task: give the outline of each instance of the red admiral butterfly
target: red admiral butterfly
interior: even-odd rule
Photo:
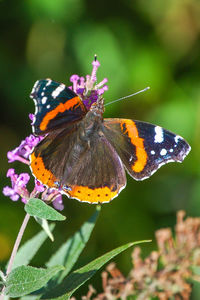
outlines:
[[[190,150],[190,146],[183,138],[160,127],[144,122],[126,119],[113,118],[103,119],[104,105],[104,99],[93,85],[88,84],[83,88],[77,89],[77,94],[63,84],[48,79],[36,81],[31,94],[36,106],[35,117],[33,124],[33,132],[37,135],[46,135],[44,139],[36,146],[30,156],[32,174],[43,184],[51,188],[59,189],[69,197],[85,202],[94,203],[101,203],[108,202],[117,196],[126,185],[125,169],[135,180],[142,180],[148,178],[161,166],[169,162],[182,162]]]

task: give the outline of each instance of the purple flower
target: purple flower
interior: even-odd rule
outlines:
[[[9,198],[13,201],[17,201],[19,198],[20,197],[18,193],[16,193],[14,189],[7,186],[6,185],[3,189],[3,194],[6,196],[11,197]]]
[[[63,210],[64,208],[64,206],[62,200],[62,195],[60,191],[58,190],[53,189],[51,188],[47,188],[42,194],[42,200],[43,200],[48,203],[51,202],[52,202],[54,207],[59,210]]]
[[[37,136],[37,137],[31,134],[31,135],[25,138],[25,140],[22,140],[22,141],[18,147],[13,150],[8,152],[7,154],[8,160],[9,163],[13,162],[17,160],[23,162],[21,163],[29,164],[29,156],[34,147],[45,137],[41,136]]]
[[[106,84],[108,80],[106,79],[108,78],[104,78],[100,83],[96,84],[97,78],[96,74],[98,69],[100,65],[99,61],[97,60],[95,55],[95,59],[92,63],[93,67],[91,75],[86,75],[86,80],[84,77],[80,77],[77,75],[72,75],[69,80],[73,83],[73,87],[69,87],[76,93],[77,93],[82,100],[84,104],[88,110],[90,109],[91,105],[97,101],[99,95],[101,95],[106,91],[108,90],[108,86],[104,84]]]
[[[32,125],[35,119],[35,115],[31,113],[29,113],[29,118],[31,121],[31,125]]]
[[[55,199],[54,199],[52,203],[53,203],[54,208],[61,211],[62,209],[63,211],[64,207],[62,199],[62,195],[60,194],[59,193]]]
[[[15,175],[15,170],[12,168],[10,168],[9,170],[8,168],[7,175],[5,176],[10,177],[11,177]]]
[[[25,173],[21,173],[20,175],[15,174],[15,170],[13,169],[9,169],[7,173],[7,177],[10,177],[11,181],[11,187],[7,186],[3,188],[3,194],[6,196],[11,197],[9,198],[13,201],[17,201],[21,196],[23,202],[26,202],[26,199],[29,198],[29,193],[26,187],[30,179],[30,178],[29,174]]]
[[[17,186],[15,187],[22,188],[26,187],[26,186],[30,179],[30,175],[27,173],[21,173],[18,177],[15,184]]]
[[[38,193],[44,192],[44,191],[46,188],[44,185],[37,180],[35,178],[35,191],[40,192]]]

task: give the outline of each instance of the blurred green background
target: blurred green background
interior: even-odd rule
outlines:
[[[105,94],[106,102],[137,91],[147,86],[151,87],[150,91],[106,107],[105,117],[118,117],[138,119],[154,123],[182,135],[192,145],[192,151],[182,164],[170,164],[163,167],[151,178],[142,182],[136,182],[128,176],[128,184],[117,199],[103,206],[100,217],[87,248],[82,255],[79,264],[81,265],[115,247],[129,241],[153,238],[153,243],[142,247],[144,256],[156,247],[154,236],[155,230],[162,227],[174,227],[176,211],[183,208],[190,216],[200,216],[200,117],[200,4],[200,0],[151,0],[147,1],[141,0],[130,1],[126,0],[95,1],[89,0],[41,0],[6,1],[0,0],[0,88],[1,110],[0,126],[1,172],[0,190],[10,183],[6,176],[7,168],[14,167],[18,172],[29,172],[28,168],[20,163],[7,164],[6,152],[18,146],[23,138],[30,134],[31,130],[28,112],[34,112],[34,102],[28,97],[35,80],[47,77],[70,85],[69,78],[72,74],[86,75],[91,72],[91,63],[96,52],[101,65],[98,75],[98,81],[107,76],[109,89]],[[48,259],[52,252],[88,218],[94,210],[94,206],[66,198],[64,213],[67,217],[67,221],[58,224],[55,231],[56,240],[53,244],[48,240],[32,264],[39,267]],[[3,266],[9,255],[24,215],[23,205],[20,201],[14,202],[2,195],[0,202],[0,262]],[[131,266],[130,251],[118,257],[117,262],[123,272],[127,273]],[[24,242],[41,228],[32,220],[25,231]],[[100,287],[100,272],[92,281],[96,287]],[[200,290],[196,289],[193,293],[193,299],[200,299]],[[85,293],[87,288],[80,292]]]

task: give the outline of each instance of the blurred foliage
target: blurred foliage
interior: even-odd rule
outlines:
[[[91,72],[91,62],[95,53],[102,64],[97,79],[108,78],[109,89],[105,96],[108,101],[124,96],[147,86],[151,87],[150,91],[106,107],[105,116],[132,118],[148,121],[162,126],[183,136],[192,145],[192,151],[182,164],[170,164],[162,168],[151,178],[142,182],[136,182],[129,177],[126,189],[113,202],[104,205],[97,226],[89,243],[87,250],[82,256],[82,264],[123,243],[133,240],[153,238],[155,230],[161,227],[175,225],[175,212],[179,209],[184,209],[189,215],[200,216],[200,117],[200,87],[199,83],[200,55],[200,0],[170,0],[166,1],[154,0],[116,0],[96,2],[91,0],[24,0],[20,1],[0,0],[0,7],[0,74],[1,86],[0,90],[1,108],[0,128],[1,162],[0,175],[1,179],[0,188],[10,183],[6,178],[6,172],[9,167],[6,156],[7,151],[16,147],[24,137],[30,134],[31,130],[28,113],[34,111],[33,101],[28,97],[34,82],[39,79],[48,77],[69,84],[69,77],[73,74],[85,75]],[[13,203],[2,195],[0,205],[0,261],[4,264],[9,255],[24,214],[21,202]],[[49,257],[53,249],[76,229],[94,210],[93,206],[66,199],[64,213],[67,217],[66,225],[58,224],[56,243],[47,242],[40,255],[34,262],[39,266],[44,257]],[[129,268],[129,255],[122,255],[119,261],[122,271],[126,272]],[[27,228],[24,241],[38,231],[38,225],[33,222]],[[17,172],[28,171],[25,166],[15,162],[11,167],[15,167]],[[155,247],[155,241],[150,245],[145,245],[143,252],[146,254]],[[200,299],[200,290],[196,288],[193,299]]]

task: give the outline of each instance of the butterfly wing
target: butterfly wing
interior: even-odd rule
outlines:
[[[99,203],[108,202],[118,195],[122,188],[124,188],[126,184],[126,177],[123,165],[120,158],[115,150],[103,134],[95,131],[90,137],[89,139],[81,139],[79,133],[79,124],[72,124],[67,128],[57,130],[49,133],[35,148],[30,158],[32,171],[36,178],[49,187],[59,188],[70,197],[84,202],[95,203]]]
[[[35,118],[32,125],[33,133],[38,135],[42,135],[52,130],[63,126],[64,124],[74,122],[83,118],[87,111],[83,103],[79,97],[71,90],[64,85],[56,82],[49,79],[41,80],[36,82],[31,92],[30,97],[34,99],[36,109],[35,112]]]
[[[158,126],[144,122],[125,119],[104,119],[104,134],[112,145],[116,150],[128,172],[135,180],[142,180],[148,178],[159,168],[163,165],[169,162],[182,162],[190,150],[189,144],[181,137]]]

